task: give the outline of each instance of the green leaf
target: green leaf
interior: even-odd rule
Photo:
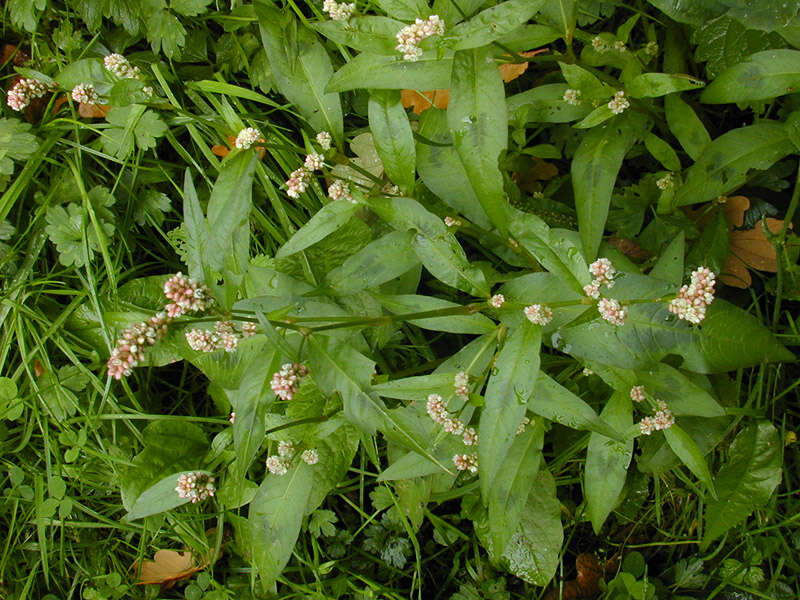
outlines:
[[[456,150],[465,168],[469,179],[476,194],[492,224],[499,229],[501,235],[506,233],[508,228],[507,215],[504,209],[507,204],[502,175],[498,167],[499,154],[506,149],[508,136],[504,86],[499,70],[491,59],[489,47],[485,48],[459,51],[454,55],[451,95],[447,116]]]
[[[337,92],[359,89],[409,89],[424,90],[445,89],[449,88],[453,62],[452,58],[438,58],[434,55],[423,55],[418,61],[406,61],[397,56],[384,56],[367,53],[362,53],[353,58],[335,73],[327,84],[326,91]]]
[[[220,273],[225,264],[233,261],[239,272],[244,272],[247,264],[249,237],[249,216],[252,204],[252,185],[257,159],[255,153],[241,153],[223,165],[212,190],[208,205],[208,225],[210,237],[203,241],[203,251],[204,264]]]
[[[203,278],[204,264],[204,248],[206,241],[211,238],[211,233],[206,219],[203,213],[192,179],[190,170],[187,168],[184,175],[183,204],[184,227],[187,239],[185,244],[186,256],[185,260],[189,270],[189,275],[193,278]]]
[[[101,59],[97,58],[87,58],[72,62],[63,68],[54,78],[61,88],[69,90],[82,83],[90,83],[102,89],[103,87],[107,88],[109,80]]]
[[[705,514],[706,525],[701,549],[706,549],[711,542],[719,537],[729,529],[744,521],[754,509],[765,505],[781,480],[782,470],[781,447],[782,441],[778,431],[768,422],[762,421],[756,424],[752,424],[741,430],[730,446],[728,460],[718,473],[715,479],[719,499],[707,502]]]
[[[173,10],[184,16],[190,17],[197,16],[206,12],[206,7],[212,0],[170,0],[170,5]]]
[[[628,95],[633,98],[648,98],[659,97],[682,91],[698,89],[706,84],[688,75],[678,74],[654,73],[643,73],[635,78],[624,87]]]
[[[79,268],[86,265],[94,258],[94,252],[100,250],[100,244],[93,228],[87,226],[89,219],[82,207],[70,202],[65,206],[48,206],[45,217],[48,225],[44,228],[51,242],[55,244],[59,254],[59,262],[66,266],[74,265]],[[111,236],[114,232],[114,226],[100,219],[100,225],[107,236]],[[83,242],[84,233],[88,241],[85,246]]]
[[[564,123],[582,119],[592,111],[592,103],[585,102],[578,105],[571,105],[564,101],[564,94],[569,86],[561,83],[555,84],[545,84],[509,97],[506,102],[511,121],[521,124],[532,123]]]
[[[369,123],[377,151],[385,171],[391,182],[400,187],[401,191],[412,196],[415,183],[415,170],[416,156],[413,136],[407,114],[401,102],[399,93],[391,91],[373,91],[370,95],[368,105]]]
[[[684,272],[685,238],[685,233],[681,230],[670,242],[664,250],[649,274],[652,277],[666,281],[679,287],[682,283]]]
[[[712,141],[705,149],[698,161],[685,172],[684,184],[675,191],[675,206],[681,206],[710,201],[721,195],[725,195],[743,185],[752,171],[766,169],[795,150],[786,129],[782,124],[765,120],[756,124],[731,130]]]
[[[404,21],[413,21],[417,18],[426,18],[431,14],[430,9],[424,0],[375,0],[382,11],[386,13],[391,17]]]
[[[494,482],[503,465],[510,447],[514,441],[515,433],[526,413],[526,405],[533,396],[540,360],[541,327],[524,320],[508,337],[500,350],[485,393],[485,405],[480,418],[478,453],[482,497],[487,502]]]
[[[671,146],[666,142],[651,132],[646,135],[644,139],[645,146],[650,154],[663,165],[665,169],[672,171],[681,171],[681,164],[679,158]]]
[[[701,451],[695,442],[685,431],[676,424],[668,428],[663,430],[665,438],[669,446],[672,450],[698,479],[702,481],[709,491],[713,498],[717,499],[717,495],[715,490],[710,471]]]
[[[749,29],[727,15],[723,15],[716,18],[707,20],[693,32],[692,41],[698,44],[696,49],[694,59],[699,62],[706,61],[706,71],[709,78],[715,78],[726,69],[739,63],[745,57],[758,51],[785,46],[779,35]]]
[[[441,282],[476,296],[489,296],[490,290],[482,270],[476,265],[470,263],[463,249],[454,236],[448,232],[444,232],[438,235],[426,235],[422,233],[417,233],[412,236],[411,246],[417,257],[429,272]]]
[[[301,528],[302,520],[306,512],[306,499],[312,489],[313,482],[312,467],[300,462],[284,476],[267,475],[250,504],[247,525],[250,546],[249,551],[265,590],[271,588],[290,558]]]
[[[625,439],[618,431],[597,415],[591,407],[580,398],[540,371],[536,383],[536,396],[530,399],[527,405],[527,410],[573,429],[594,431],[612,439],[621,441]]]
[[[543,423],[538,423],[521,434],[515,437],[505,457],[506,468],[501,469],[497,474],[489,491],[488,506],[489,529],[492,539],[492,547],[505,550],[522,516],[530,492],[536,481],[542,459],[542,449],[545,429]]]
[[[633,438],[621,443],[598,433],[591,433],[589,441],[584,472],[584,492],[587,504],[587,509],[594,531],[598,535],[604,522],[616,505],[625,482],[633,451]],[[619,431],[627,431],[633,423],[631,398],[627,392],[617,391],[610,398],[599,416]]]
[[[724,409],[710,393],[695,383],[678,370],[663,363],[660,363],[653,368],[639,373],[637,383],[642,384],[651,395],[666,402],[675,415],[681,415],[707,417],[718,417],[726,414]]]
[[[191,473],[200,473],[211,476],[211,473],[204,471],[184,471],[171,474],[165,477],[141,493],[136,499],[125,518],[129,520],[133,520],[164,512],[185,504],[191,500],[187,497],[182,499],[178,494],[175,489],[181,475]]]
[[[721,373],[766,362],[792,361],[796,359],[755,316],[721,299],[717,299],[708,307],[706,316],[699,330],[693,330],[695,342],[686,352],[682,368],[701,373]]]
[[[145,30],[153,52],[157,54],[162,51],[167,58],[171,59],[184,46],[185,40],[186,30],[176,16],[165,9],[150,11]]]
[[[310,24],[313,28],[334,42],[351,47],[362,52],[398,57],[396,33],[406,24],[398,20],[380,16],[353,16],[347,21],[327,20]]]
[[[646,120],[636,113],[628,113],[612,122],[589,131],[576,151],[571,165],[571,174],[579,225],[579,230],[585,258],[590,261],[595,258],[602,238],[610,204],[611,197],[619,170],[625,155],[640,135]]]
[[[695,161],[699,160],[705,149],[711,142],[711,138],[704,126],[692,108],[675,93],[664,98],[665,114],[670,131],[674,135],[688,155]]]
[[[346,260],[343,265],[334,269],[327,274],[326,280],[337,294],[345,295],[376,286],[396,278],[419,263],[411,248],[412,233],[404,231],[393,231],[367,245]]]
[[[489,221],[468,177],[467,172],[452,143],[452,138],[447,122],[447,112],[434,108],[429,108],[420,115],[418,132],[421,137],[417,141],[416,151],[417,169],[424,185],[457,212],[464,215],[472,222],[487,230],[490,226]]]
[[[602,82],[593,74],[589,71],[577,65],[567,63],[559,62],[559,66],[564,77],[571,89],[579,90],[581,93],[581,98],[590,100],[608,98],[614,94],[614,89]]]
[[[343,140],[343,119],[339,95],[332,90],[325,90],[333,73],[330,57],[314,32],[298,23],[291,11],[281,11],[262,3],[256,3],[255,7],[259,22],[262,42],[268,57],[274,79],[280,93],[295,106],[300,113],[316,131],[328,130],[336,140]]]
[[[357,208],[356,204],[340,199],[325,205],[280,248],[275,255],[276,258],[286,257],[305,249],[323,239],[338,229],[351,218]]]
[[[438,317],[433,317],[409,320],[408,322],[424,329],[453,333],[470,334],[478,334],[489,333],[495,329],[495,324],[491,319],[479,313],[467,315],[454,315]],[[381,304],[391,312],[396,314],[411,313],[452,308],[461,306],[455,303],[429,296],[415,295],[376,295]]]
[[[465,22],[458,25],[447,32],[447,43],[453,50],[462,50],[476,48],[490,43],[517,29],[534,15],[544,3],[544,0],[508,0],[497,5],[482,11]],[[451,39],[455,40],[454,44]]]
[[[701,96],[701,101],[710,104],[748,102],[771,99],[800,90],[800,50],[778,49],[758,52],[749,56],[741,62],[726,69],[711,83]]]
[[[451,393],[453,388],[453,373],[436,373],[430,375],[402,378],[374,385],[372,389],[378,394],[385,397],[414,401],[423,398],[432,393],[438,393],[444,397]]]
[[[134,131],[136,142],[138,147],[145,150],[156,147],[157,142],[157,138],[164,136],[167,131],[167,127],[163,120],[153,111],[148,110],[143,113],[136,124]]]
[[[151,423],[142,432],[144,449],[132,459],[131,466],[126,468],[120,478],[122,503],[126,510],[131,511],[137,499],[146,490],[163,479],[163,472],[172,472],[176,469],[183,470],[195,470],[208,447],[206,436],[202,429],[196,425],[187,422],[158,420]]]

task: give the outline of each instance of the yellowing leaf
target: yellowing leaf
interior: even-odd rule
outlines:
[[[159,584],[165,587],[171,587],[177,581],[185,579],[206,567],[207,561],[198,565],[192,553],[187,551],[183,552],[162,549],[156,552],[153,561],[142,562],[137,585],[150,584]]]

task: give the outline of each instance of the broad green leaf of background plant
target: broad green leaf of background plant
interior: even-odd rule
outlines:
[[[202,473],[206,475],[212,475],[206,471],[184,471],[168,475],[144,491],[137,497],[129,512],[125,517],[129,521],[145,517],[167,511],[190,502],[190,498],[180,498],[175,489],[181,475],[189,473]]]
[[[591,103],[582,103],[578,105],[572,105],[564,102],[563,97],[569,86],[562,83],[538,85],[532,89],[507,97],[507,107],[510,121],[521,124],[531,123],[564,123],[582,119],[592,111]]]
[[[698,89],[704,85],[704,83],[688,75],[660,73],[643,73],[625,85],[625,89],[629,96],[633,98],[648,98],[659,97],[677,92]]]
[[[706,148],[696,163],[684,172],[684,184],[677,189],[675,195],[675,207],[709,201],[733,191],[745,183],[749,174],[755,169],[766,169],[779,160],[796,151],[783,124],[767,121],[762,121],[756,124],[731,130],[712,141]]]
[[[695,442],[679,425],[676,424],[662,431],[669,446],[672,450],[697,478],[701,480],[710,493],[713,498],[717,498],[712,477],[702,452]]]
[[[625,482],[633,451],[633,439],[629,439],[624,442],[617,441],[598,433],[591,433],[587,451],[584,473],[584,492],[587,504],[587,509],[594,531],[598,534],[604,522],[615,506]],[[617,390],[610,398],[600,415],[608,424],[621,432],[627,431],[633,423],[632,404],[629,393]]]
[[[479,313],[467,315],[454,315],[413,319],[407,322],[422,328],[452,333],[473,334],[479,334],[488,333],[494,330],[496,326],[492,320]],[[386,309],[395,314],[404,314],[444,309],[456,308],[461,305],[431,296],[415,295],[382,295],[377,297],[380,302]]]
[[[730,447],[728,461],[720,470],[715,479],[719,499],[707,502],[705,516],[706,523],[701,549],[707,548],[710,543],[741,522],[756,508],[765,505],[781,480],[782,472],[782,441],[779,433],[771,423],[764,421],[747,426],[739,432]]]
[[[671,146],[666,142],[651,132],[646,135],[644,139],[645,146],[650,154],[664,166],[664,168],[673,171],[679,171],[681,168],[681,164],[677,155]]]
[[[685,238],[685,234],[682,230],[669,244],[664,250],[656,263],[650,271],[649,276],[666,281],[676,286],[680,286],[682,282],[684,273]]]
[[[685,151],[693,160],[698,161],[706,147],[711,143],[711,138],[704,126],[692,108],[677,94],[671,94],[664,98],[665,115],[669,129],[679,142]]]
[[[306,501],[313,484],[312,467],[298,460],[298,464],[283,476],[267,475],[250,504],[247,526],[249,532],[250,554],[264,589],[271,588],[291,556],[306,512]]]
[[[492,547],[505,549],[521,518],[529,494],[536,481],[542,457],[542,448],[545,428],[543,422],[540,421],[519,435],[515,435],[504,461],[505,467],[499,470],[492,483],[488,498],[488,514],[490,534],[492,538]]]
[[[717,76],[702,94],[700,100],[705,103],[712,104],[747,102],[770,99],[800,90],[800,50],[781,49],[758,52],[749,56],[739,63],[727,69]]]
[[[275,255],[276,258],[286,257],[305,249],[323,239],[338,229],[351,218],[358,206],[342,198],[325,205],[280,248]]]
[[[503,234],[507,233],[508,225],[505,209],[507,202],[503,186],[502,175],[498,167],[499,154],[506,148],[508,135],[504,85],[499,71],[490,57],[490,50],[486,48],[459,51],[454,55],[450,103],[447,112],[448,123],[452,132],[454,145],[474,190],[490,221]]]
[[[410,196],[414,194],[416,154],[413,136],[409,121],[398,92],[385,90],[383,91],[373,91],[370,95],[368,105],[369,123],[377,151],[385,171],[391,182],[398,186],[403,193]]]
[[[359,89],[385,89],[392,90],[403,89],[428,90],[449,88],[453,61],[450,57],[439,58],[434,55],[423,55],[418,61],[408,61],[400,60],[400,56],[387,56],[364,53],[358,55],[344,65],[330,78],[326,90],[330,92],[338,92]]]
[[[526,404],[533,397],[540,360],[541,327],[524,320],[508,337],[500,350],[484,396],[485,404],[480,417],[478,455],[482,496],[485,502],[490,498],[490,493],[495,480],[503,466],[509,449],[514,441],[515,433],[526,411]]]
[[[490,558],[504,566],[513,574],[529,583],[540,586],[547,585],[555,573],[563,540],[563,530],[560,519],[561,506],[556,494],[555,481],[548,470],[540,470],[527,498],[519,525],[502,553],[493,549],[488,523],[475,522],[476,532],[481,542],[488,551]]]
[[[517,29],[534,15],[544,3],[544,0],[508,0],[484,10],[468,20],[454,27],[445,33],[448,46],[455,50],[462,50],[476,48],[490,43]]]
[[[255,6],[259,22],[262,42],[266,51],[274,79],[279,90],[298,110],[316,131],[328,130],[339,143],[343,138],[343,119],[339,95],[325,88],[333,73],[330,58],[314,32],[298,23],[291,11],[280,11],[259,1]]]
[[[375,0],[380,9],[391,17],[399,20],[412,22],[417,18],[425,19],[432,13],[425,0]]]
[[[332,41],[351,47],[358,51],[397,57],[399,52],[394,48],[397,44],[396,34],[406,24],[395,19],[381,16],[359,16],[352,16],[348,21],[327,20],[309,24],[316,30]]]
[[[198,468],[208,446],[207,438],[203,430],[198,426],[187,422],[158,420],[148,425],[142,432],[145,447],[133,459],[130,466],[122,471],[120,477],[121,494],[123,505],[128,511],[132,510],[136,500],[142,492],[163,479],[163,473],[172,472],[176,469],[194,470]]]
[[[610,204],[611,197],[619,170],[625,156],[640,135],[644,134],[645,119],[637,114],[629,112],[601,127],[597,127],[588,132],[575,153],[571,167],[571,174],[581,240],[586,261],[594,260],[602,238]]]

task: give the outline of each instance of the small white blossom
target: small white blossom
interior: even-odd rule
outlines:
[[[179,478],[175,490],[180,498],[186,498],[190,499],[191,503],[196,503],[215,495],[214,478],[208,475],[196,472],[182,474]]]
[[[659,189],[663,191],[669,189],[671,189],[674,185],[674,177],[672,173],[668,173],[656,181],[656,185]]]
[[[612,113],[616,114],[620,114],[630,107],[630,103],[625,96],[625,92],[621,90],[616,92],[613,99],[608,103],[608,107]]]
[[[495,294],[490,298],[489,302],[492,307],[500,309],[504,304],[506,300],[503,294]]]
[[[281,476],[286,474],[290,465],[289,461],[277,455],[271,455],[266,459],[265,464],[267,469],[271,474]]]
[[[300,194],[306,190],[310,182],[311,178],[309,171],[303,167],[302,167],[292,172],[289,179],[285,183],[287,187],[287,195],[293,198],[299,198]]]
[[[306,169],[311,172],[322,169],[324,165],[324,158],[321,154],[315,153],[311,153],[306,156],[304,163]]]
[[[613,325],[619,326],[623,325],[627,316],[627,311],[616,299],[603,298],[598,301],[598,310],[602,318]]]
[[[71,91],[71,96],[74,101],[85,104],[96,104],[99,98],[96,89],[93,84],[81,83],[75,86]]]
[[[463,397],[469,397],[469,377],[467,373],[463,371],[459,371],[454,377],[454,386],[456,395]]]
[[[331,199],[336,200],[342,198],[352,203],[356,203],[351,193],[349,183],[342,180],[334,180],[328,188],[328,195]]]
[[[535,304],[525,307],[524,314],[528,320],[537,325],[544,326],[551,322],[553,315],[553,311],[549,306],[540,304]]]
[[[120,78],[140,79],[141,74],[139,68],[131,65],[131,64],[123,55],[116,53],[105,56],[104,59],[104,63],[105,69]]]
[[[646,399],[644,386],[639,385],[631,388],[630,393],[630,397],[632,401],[638,402],[642,402]]]
[[[432,15],[426,20],[417,18],[414,24],[403,27],[396,35],[398,45],[394,48],[398,51],[403,53],[403,58],[408,61],[417,61],[422,54],[422,49],[417,45],[423,40],[434,35],[440,35],[444,33],[444,22],[440,19],[438,15]]]
[[[468,427],[463,430],[462,436],[462,440],[465,445],[470,446],[477,444],[478,440],[478,435],[476,430],[472,427]]]
[[[254,143],[258,141],[261,135],[258,129],[250,127],[246,127],[240,131],[237,136],[234,144],[237,149],[249,149]]]
[[[294,451],[294,445],[291,441],[287,441],[281,440],[278,444],[277,450],[280,457],[285,458],[290,456]]]
[[[453,458],[453,463],[457,470],[462,471],[468,471],[474,474],[478,472],[478,461],[477,454],[456,454]]]
[[[327,151],[331,148],[332,140],[331,134],[327,131],[320,131],[316,136],[316,140],[318,144],[319,144],[323,151]]]
[[[599,37],[600,36],[595,36],[591,42],[593,47],[596,52],[601,53],[607,52],[609,50],[609,46],[606,41]]]
[[[569,88],[564,92],[563,99],[567,104],[574,105],[578,105],[582,102],[580,98],[581,94],[580,90]]]
[[[310,449],[304,451],[301,456],[302,460],[309,465],[313,465],[317,464],[319,459],[318,452],[316,449]]]
[[[334,0],[324,0],[323,5],[323,11],[329,14],[331,19],[337,21],[347,21],[355,11],[356,7],[355,3],[339,3]]]

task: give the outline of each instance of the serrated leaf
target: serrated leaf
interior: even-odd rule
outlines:
[[[517,29],[534,15],[544,3],[544,0],[508,0],[484,10],[468,20],[454,27],[446,33],[448,46],[455,50],[462,50],[480,47],[490,43]]]
[[[621,117],[603,126],[592,129],[585,137],[576,151],[571,165],[571,174],[579,225],[579,230],[585,258],[590,261],[595,258],[603,235],[611,198],[618,173],[625,155],[643,131],[646,120],[636,113],[627,113]]]
[[[526,404],[532,398],[537,381],[540,359],[541,328],[525,320],[508,337],[499,353],[485,393],[485,405],[480,418],[480,434],[478,446],[478,454],[482,497],[488,501],[492,487],[515,437],[515,433],[526,412]]]
[[[701,451],[691,437],[682,429],[677,425],[674,425],[664,430],[665,439],[672,450],[698,479],[702,481],[711,494],[713,498],[717,499],[717,496],[710,471]]]
[[[413,136],[409,121],[398,92],[385,90],[371,92],[368,104],[369,123],[378,155],[391,182],[398,186],[407,195],[414,194],[416,155]]]
[[[292,103],[316,131],[328,130],[337,141],[343,138],[343,120],[340,99],[338,94],[326,89],[333,71],[330,59],[325,49],[314,32],[300,24],[290,11],[282,11],[258,2],[255,6],[259,22],[262,42],[268,57],[274,79],[279,91]]]
[[[163,120],[154,111],[146,110],[138,120],[134,129],[135,138],[138,147],[145,150],[155,147],[157,138],[164,136],[167,131],[167,127]]]
[[[246,524],[249,534],[250,546],[249,550],[264,589],[270,589],[290,558],[301,528],[302,520],[305,515],[306,499],[313,486],[312,467],[300,462],[284,476],[267,475],[249,506],[249,513]]]
[[[764,421],[748,426],[739,432],[730,447],[728,460],[718,473],[715,479],[719,498],[707,502],[705,514],[706,526],[701,546],[703,550],[714,540],[747,518],[752,511],[766,503],[781,480],[782,469],[781,450],[782,445],[779,433],[771,423]]]
[[[598,433],[592,433],[589,440],[584,473],[584,489],[587,505],[587,509],[594,531],[598,534],[606,519],[616,505],[620,493],[625,483],[627,472],[633,454],[633,439],[623,442],[617,441]],[[619,431],[627,431],[633,423],[631,398],[627,392],[618,391],[612,395],[599,416]]]
[[[800,50],[777,49],[758,52],[749,56],[742,61],[726,69],[715,78],[701,96],[701,102],[716,104],[765,100],[800,91]]]
[[[162,50],[166,57],[170,59],[178,53],[185,43],[186,30],[176,16],[164,9],[161,9],[150,12],[147,18],[147,25],[145,30],[152,49],[155,54]]]
[[[489,220],[503,235],[508,229],[507,215],[504,209],[507,203],[504,190],[502,175],[498,167],[499,154],[507,147],[507,118],[504,85],[499,71],[490,59],[488,46],[480,49],[463,50],[456,52],[453,62],[453,74],[450,103],[447,113],[448,124],[452,132],[455,148],[465,168],[471,184]]]
[[[326,91],[337,92],[359,89],[386,89],[391,90],[404,89],[428,90],[449,88],[453,62],[452,58],[439,58],[434,55],[423,55],[418,61],[405,61],[396,56],[384,56],[367,53],[362,53],[353,58],[333,75],[327,85]]]

